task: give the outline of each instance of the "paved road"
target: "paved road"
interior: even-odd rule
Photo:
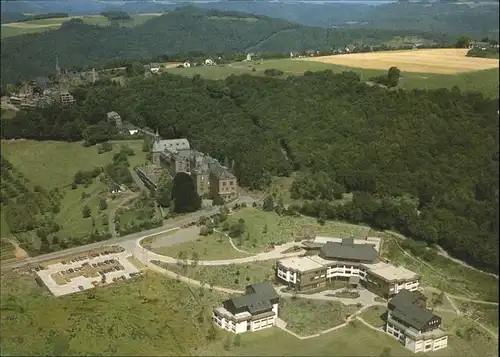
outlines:
[[[46,260],[56,259],[62,257],[72,254],[82,252],[101,247],[125,243],[128,241],[132,241],[135,247],[135,241],[141,238],[144,238],[163,233],[169,230],[189,223],[196,222],[202,216],[206,216],[218,213],[220,207],[211,207],[211,208],[193,213],[181,219],[165,224],[161,227],[150,230],[132,234],[125,236],[116,238],[112,238],[108,240],[89,244],[47,254],[41,255],[36,257],[28,258],[22,261],[10,263],[1,266],[1,270],[16,268],[32,264],[36,264]]]
[[[161,234],[183,225],[198,221],[200,217],[212,215],[219,212],[220,206],[212,207],[189,214],[184,217],[165,224],[161,227],[146,231],[136,233],[121,237],[114,238],[104,241],[93,243],[64,250],[26,259],[22,261],[9,263],[1,266],[1,270],[6,270],[20,267],[32,264],[38,264],[42,261],[60,258],[68,255],[82,252],[106,246],[115,245],[119,244],[128,250],[129,246],[133,250],[137,245],[136,241],[155,235]],[[245,203],[249,205],[256,201],[251,197],[247,196],[243,196],[233,203]]]

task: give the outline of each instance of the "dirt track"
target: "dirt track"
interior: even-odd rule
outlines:
[[[316,57],[302,58],[299,60],[313,61],[331,64],[341,65],[358,68],[387,70],[390,66],[396,66],[403,72],[433,73],[444,74],[453,74],[465,72],[495,68],[499,68],[499,60],[497,59],[466,57],[467,49],[423,49],[421,50],[389,51],[379,52],[361,53]]]

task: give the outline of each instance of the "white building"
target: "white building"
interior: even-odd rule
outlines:
[[[215,62],[211,59],[206,59],[204,62],[205,66],[214,66],[215,64]]]
[[[385,328],[386,332],[400,341],[405,347],[415,353],[436,351],[447,347],[448,339],[448,334],[440,328],[441,324],[441,318],[425,308],[425,302],[424,304],[418,295],[407,290],[403,290],[389,301],[387,320]]]
[[[409,270],[402,267],[396,267],[390,264],[378,261],[380,242],[376,239],[357,240],[351,239],[339,239],[340,242],[330,240],[326,237],[318,237],[312,242],[304,242],[304,246],[311,251],[319,248],[318,255],[310,255],[303,257],[295,257],[279,260],[276,266],[276,276],[287,285],[292,286],[301,291],[326,286],[329,281],[340,278],[348,279],[353,277],[358,279],[368,289],[381,296],[393,296],[403,289],[414,291],[418,290],[420,283],[420,276]]]
[[[188,61],[187,61],[183,63],[183,67],[186,68],[187,68],[191,67],[191,63]]]
[[[263,282],[247,286],[245,295],[229,299],[223,302],[223,306],[214,308],[212,318],[214,323],[219,327],[225,330],[235,333],[243,333],[249,331],[258,331],[267,328],[273,327],[278,316],[278,309],[279,297],[270,282]]]

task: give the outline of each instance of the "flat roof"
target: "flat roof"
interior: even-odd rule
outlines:
[[[381,239],[377,237],[367,237],[366,239],[354,238],[353,243],[356,244],[368,244],[373,245],[376,251],[379,252],[380,250],[380,241]],[[318,244],[325,244],[328,242],[332,242],[341,243],[344,238],[334,237],[320,236],[316,236],[314,240],[311,242],[315,245]]]
[[[378,276],[388,281],[403,280],[411,280],[419,278],[419,275],[403,267],[397,267],[387,263],[381,262],[373,264],[362,264],[369,269],[370,273]]]
[[[305,272],[316,269],[320,269],[324,267],[324,265],[315,261],[316,260],[310,259],[313,257],[290,257],[292,258],[287,258],[279,261],[279,264],[286,268],[297,271],[301,272]]]

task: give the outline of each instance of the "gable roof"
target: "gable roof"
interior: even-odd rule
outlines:
[[[362,261],[373,261],[377,259],[378,253],[372,244],[354,244],[353,238],[347,238],[343,239],[341,243],[329,241],[321,247],[321,251],[325,258],[330,259],[340,259]]]
[[[407,325],[414,328],[419,331],[429,323],[433,318],[437,317],[430,310],[416,306],[415,304],[420,297],[419,295],[404,289],[390,300],[389,304],[394,306],[394,308],[391,312],[391,316],[403,322]]]
[[[246,286],[246,294],[226,300],[225,304],[232,305],[236,310],[245,309],[251,314],[254,315],[271,310],[273,307],[272,301],[280,297],[278,295],[270,282],[263,282]]]

